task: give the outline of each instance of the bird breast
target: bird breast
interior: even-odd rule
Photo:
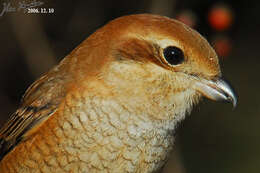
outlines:
[[[141,111],[137,111],[118,100],[114,100],[110,98],[105,99],[93,93],[86,97],[80,97],[79,93],[73,91],[74,95],[68,95],[58,112],[54,116],[47,120],[46,125],[42,127],[36,135],[19,145],[5,157],[5,161],[10,163],[0,169],[10,173],[14,170],[20,170],[17,172],[32,172],[40,169],[43,172],[66,172],[78,170],[78,172],[150,172],[159,168],[164,164],[168,154],[173,145],[173,130],[175,125],[173,121],[165,120],[157,120],[149,118],[150,116],[146,115]],[[15,164],[10,160],[16,159]]]

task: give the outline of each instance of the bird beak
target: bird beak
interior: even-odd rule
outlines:
[[[195,90],[196,90],[206,97],[212,100],[217,101],[224,101],[229,102],[233,104],[233,107],[236,107],[237,102],[237,98],[233,90],[227,82],[222,79],[211,80],[207,80],[203,79],[204,80],[196,80],[195,85],[194,84]]]

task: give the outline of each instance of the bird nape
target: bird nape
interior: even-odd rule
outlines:
[[[236,96],[228,84],[223,80],[216,53],[206,40],[198,33],[184,24],[173,19],[151,14],[139,14],[120,17],[110,22],[92,34],[68,55],[56,66],[29,87],[24,96],[20,107],[3,127],[0,133],[1,150],[0,172],[46,172],[153,172],[159,170],[165,163],[173,146],[174,138],[172,131],[176,128],[176,124],[185,118],[195,104],[204,96],[213,100],[222,100],[230,102],[236,105]]]

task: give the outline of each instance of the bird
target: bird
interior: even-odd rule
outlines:
[[[223,78],[217,55],[206,39],[193,29],[178,21],[167,17],[153,14],[133,14],[114,19],[94,32],[70,53],[57,65],[33,83],[26,91],[17,110],[4,125],[0,131],[0,172],[9,173],[18,173],[51,172],[60,173],[64,172],[87,173],[112,172],[145,173],[159,171],[166,163],[174,144],[174,132],[177,126],[200,100],[204,97],[212,100],[229,102],[236,106],[237,102],[237,96],[228,82]]]

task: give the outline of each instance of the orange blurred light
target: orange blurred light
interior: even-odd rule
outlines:
[[[210,11],[208,15],[208,20],[212,28],[217,29],[215,30],[222,31],[228,29],[231,25],[233,21],[233,14],[231,9],[227,6],[222,4],[223,5],[217,5],[213,7]]]

